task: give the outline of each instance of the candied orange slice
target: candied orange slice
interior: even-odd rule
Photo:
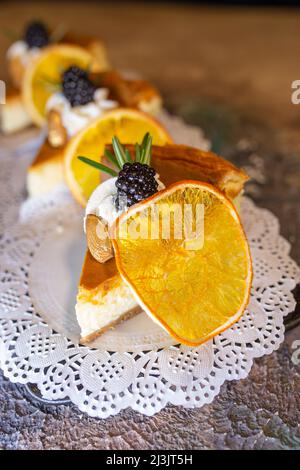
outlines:
[[[179,342],[193,346],[199,345],[229,327],[240,318],[248,302],[252,278],[252,268],[249,247],[238,215],[233,205],[219,190],[206,183],[187,180],[175,184],[134,206],[116,220],[112,235],[112,239],[117,267],[123,279],[130,287],[137,300],[144,310]],[[169,232],[167,233],[164,224],[165,220],[169,220]],[[165,219],[169,212],[171,217]]]

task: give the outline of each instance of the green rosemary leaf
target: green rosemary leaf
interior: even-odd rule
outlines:
[[[119,140],[115,135],[112,140],[112,143],[115,155],[121,168],[123,167],[123,166],[126,162],[126,157],[124,149]]]
[[[147,142],[149,138],[150,135],[148,131],[144,136],[143,140],[141,144],[141,146],[144,150],[146,148]]]
[[[140,163],[143,163],[144,155],[144,148],[140,148]]]
[[[145,145],[142,149],[141,154],[141,163],[145,164],[143,163],[145,163],[146,150]]]
[[[54,80],[50,77],[45,75],[42,75],[38,78],[43,81],[45,82],[43,83],[46,83],[57,86],[58,87],[62,86],[61,85],[60,81],[56,81]]]
[[[99,163],[100,162],[95,161],[83,156],[78,156],[77,158],[81,161],[99,170],[109,174],[112,176],[117,176],[118,174],[116,171],[104,165]]]
[[[104,150],[104,155],[116,166],[119,168],[122,168],[119,165],[119,164],[114,154],[107,149]]]
[[[61,23],[62,24],[59,24],[51,34],[50,37],[50,42],[56,43],[61,41],[65,36],[67,32],[67,28],[65,24]]]
[[[147,161],[147,149],[150,136],[149,132],[147,132],[144,137],[141,146],[141,163],[145,164]]]
[[[143,163],[149,165],[150,165],[151,157],[152,138],[150,135],[151,134],[148,134],[148,138],[145,146],[144,155]]]
[[[46,82],[41,78],[42,79],[38,79],[38,81],[48,92],[52,94],[56,92],[60,91],[61,87],[50,83]]]
[[[133,161],[130,153],[128,149],[126,147],[125,149],[125,154],[128,162],[131,163]]]
[[[5,28],[3,31],[3,35],[7,37],[7,38],[11,40],[16,41],[19,39],[20,39],[18,35],[15,31],[8,29]]]

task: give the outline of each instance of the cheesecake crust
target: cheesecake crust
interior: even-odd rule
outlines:
[[[111,329],[113,329],[124,321],[128,320],[132,318],[138,314],[142,312],[140,305],[129,310],[123,314],[116,320],[105,326],[105,327],[94,332],[89,335],[80,338],[80,343],[85,344],[93,341],[106,332]]]

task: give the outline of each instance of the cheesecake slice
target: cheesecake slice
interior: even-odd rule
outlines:
[[[4,105],[0,105],[0,129],[2,133],[7,134],[11,134],[18,131],[22,130],[31,125],[31,119],[27,112],[23,103],[21,95],[19,91],[15,88],[12,87],[7,90],[6,97],[6,101]]]
[[[27,187],[28,195],[31,197],[39,196],[52,190],[58,185],[64,182],[63,169],[63,163],[64,147],[55,148],[50,145],[47,138],[42,145],[32,164],[28,169],[27,176]]]
[[[53,189],[64,180],[63,169],[63,164],[64,150],[69,139],[68,139],[58,111],[53,110],[48,115],[48,135],[32,164],[28,169],[27,184],[27,188],[29,196],[36,196],[48,192]],[[111,98],[117,101],[120,106],[146,110],[154,112],[159,110],[161,106],[161,98],[157,90],[151,84],[144,80],[126,80],[117,71],[110,71],[102,74],[94,75],[95,80],[98,80],[99,86],[110,89]]]
[[[98,38],[90,35],[85,35],[68,32],[57,42],[59,43],[74,44],[82,47],[86,49],[91,53],[101,70],[109,69],[109,63],[106,48],[104,42]],[[14,43],[9,49],[7,58],[9,75],[13,84],[17,89],[21,89],[25,70],[26,68],[27,62],[19,51],[14,52]],[[36,50],[31,57],[35,58],[37,54]]]
[[[5,134],[11,134],[24,129],[33,123],[23,104],[21,93],[22,82],[26,66],[26,60],[23,60],[22,55],[12,53],[14,47],[11,47],[7,59],[9,76],[13,85],[8,89],[5,104],[0,106],[0,130]],[[97,38],[89,35],[81,35],[72,33],[68,33],[58,42],[64,42],[70,44],[78,45],[88,50],[95,59],[101,70],[105,70],[109,68],[109,64],[106,49],[104,42]]]
[[[79,285],[76,308],[77,319],[81,329],[81,342],[86,343],[93,340],[104,332],[141,311],[129,288],[122,279],[117,270],[114,258],[109,259],[106,263],[100,263],[94,259],[88,250],[85,258]],[[204,181],[214,185],[234,202],[238,201],[248,177],[245,172],[237,168],[232,164],[224,159],[212,153],[181,145],[169,145],[162,147],[152,146],[152,165],[160,176],[161,181],[167,186],[177,181],[187,179]]]
[[[91,120],[101,116],[105,112],[120,107],[133,108],[153,115],[157,115],[161,109],[162,103],[161,97],[157,89],[146,80],[127,79],[114,69],[108,71],[95,73],[89,73],[88,79],[96,88],[93,101],[82,106],[71,107],[66,97],[60,92],[53,94],[50,98],[47,104],[48,139],[51,145],[55,147],[63,145],[75,134],[83,127],[88,124]]]
[[[109,329],[114,327],[123,321],[131,318],[141,312],[141,308],[136,302],[131,293],[130,289],[123,281],[117,271],[114,258],[102,264],[98,263],[92,256],[89,251],[87,251],[80,280],[76,308],[76,314],[81,330],[81,342],[86,343],[92,341]]]

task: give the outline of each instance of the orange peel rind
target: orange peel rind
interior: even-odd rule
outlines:
[[[117,267],[123,279],[130,287],[135,298],[148,315],[178,341],[189,346],[198,346],[228,328],[239,319],[248,304],[252,279],[252,266],[249,246],[237,212],[233,205],[221,192],[211,185],[197,181],[186,180],[174,184],[129,209],[117,219],[112,229],[112,240]],[[127,228],[132,224],[145,231],[145,222],[149,233],[155,223],[150,217],[151,208],[161,209],[163,205],[171,208],[177,205],[185,210],[186,205],[191,205],[193,211],[198,203],[203,206],[203,226],[204,232],[197,237],[187,239],[185,227],[181,226],[183,235],[180,240],[173,235],[180,224],[184,224],[184,218],[179,221],[171,218],[171,234],[169,239],[165,239],[161,223],[159,223],[158,237],[154,239],[150,237],[137,237]],[[196,244],[201,235],[204,242]]]

